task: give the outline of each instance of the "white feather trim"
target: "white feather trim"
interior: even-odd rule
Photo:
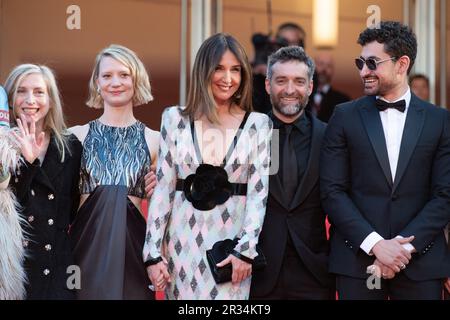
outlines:
[[[21,162],[21,157],[19,145],[15,138],[11,133],[14,132],[18,133],[18,129],[11,129],[3,127],[0,127],[0,165],[3,169],[3,174],[10,172],[14,172]]]
[[[23,241],[23,235],[21,225],[21,219],[17,210],[15,198],[12,192],[8,189],[4,190],[0,190],[0,277],[0,300],[8,299],[15,300],[25,298],[25,292],[24,285],[26,281],[26,276],[23,267],[24,254]]]
[[[26,276],[23,267],[24,254],[23,242],[24,238],[21,226],[22,220],[18,212],[18,205],[14,195],[9,189],[0,190],[0,300],[12,300],[23,299],[25,296],[25,290],[24,285],[26,281]],[[3,174],[15,171],[20,162],[20,151],[17,143],[10,131],[15,129],[0,128],[0,167],[3,168]]]

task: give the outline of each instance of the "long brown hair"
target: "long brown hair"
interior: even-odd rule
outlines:
[[[219,64],[224,53],[229,50],[235,55],[241,66],[241,82],[239,88],[233,96],[231,101],[246,111],[253,111],[252,100],[252,80],[251,67],[243,47],[235,38],[228,34],[222,33],[218,33],[205,40],[201,46],[196,56],[192,72],[186,107],[183,113],[194,119],[197,119],[204,114],[211,123],[219,123],[219,119],[216,108],[216,104],[212,93],[211,84],[213,74],[216,68]]]

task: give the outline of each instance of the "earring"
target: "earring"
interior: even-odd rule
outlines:
[[[101,88],[97,87],[97,90],[96,90],[99,95],[100,95],[101,90],[99,89]]]

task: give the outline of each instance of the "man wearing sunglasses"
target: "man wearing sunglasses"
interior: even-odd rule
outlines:
[[[330,120],[325,136],[321,154],[320,181],[323,205],[331,220],[334,231],[331,238],[330,271],[337,275],[337,288],[340,299],[442,299],[442,279],[450,275],[450,256],[446,246],[443,229],[450,219],[450,125],[448,112],[419,99],[410,91],[407,78],[416,58],[417,44],[415,36],[409,28],[397,22],[382,22],[378,28],[368,28],[359,35],[358,43],[362,46],[361,55],[354,61],[363,83],[365,97],[338,106]],[[368,269],[383,278],[378,283],[367,273]]]

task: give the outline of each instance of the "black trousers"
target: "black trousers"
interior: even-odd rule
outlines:
[[[280,272],[275,286],[271,292],[264,296],[257,296],[251,295],[250,299],[259,300],[335,300],[335,288],[324,287],[305,266],[295,249],[290,241],[288,241],[285,252]]]
[[[367,279],[360,279],[341,275],[337,275],[336,282],[339,300],[384,300],[388,299],[395,300],[442,300],[443,291],[443,283],[441,279],[424,281],[414,281],[406,277],[403,272],[399,272],[394,278],[389,280],[381,279],[379,288],[375,282],[370,282],[376,286],[372,286],[372,290],[368,289]]]

